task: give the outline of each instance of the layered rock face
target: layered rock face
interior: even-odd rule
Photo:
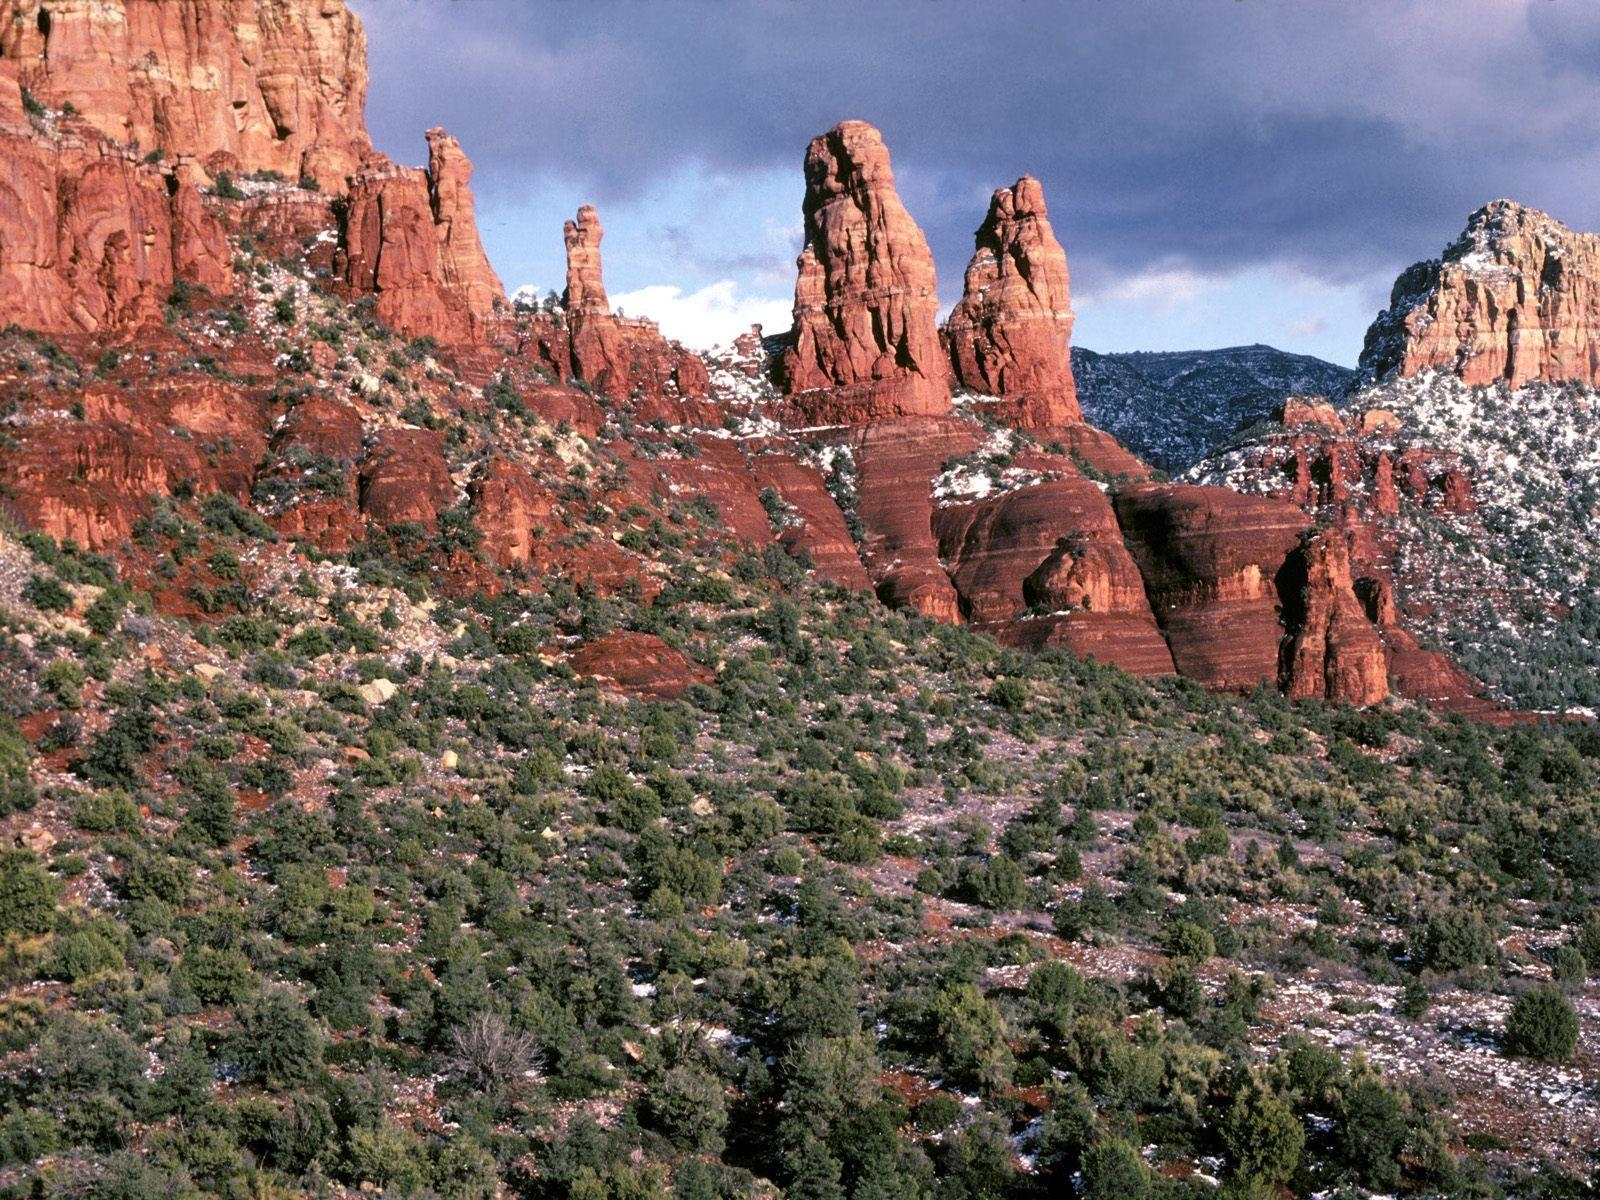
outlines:
[[[371,149],[364,114],[368,83],[365,31],[341,0],[0,0],[0,58],[20,65],[20,83],[41,102],[58,109],[70,104],[96,132],[119,143],[195,157],[208,172],[273,170],[292,180],[312,178],[325,189],[337,192]]]
[[[1403,445],[1398,417],[1381,407],[1342,413],[1326,403],[1307,400],[1285,404],[1278,426],[1204,470],[1200,478],[1219,479],[1295,504],[1323,530],[1289,561],[1279,580],[1289,640],[1285,643],[1281,681],[1287,693],[1353,700],[1378,693],[1380,655],[1390,691],[1483,716],[1494,707],[1480,698],[1481,687],[1436,652],[1424,650],[1406,627],[1394,594],[1398,577],[1409,594],[1432,579],[1416,554],[1408,554],[1404,511],[1415,508],[1443,517],[1469,516],[1475,506],[1471,476],[1459,457],[1446,451]]]
[[[820,423],[850,424],[890,418],[939,416],[950,409],[949,377],[937,329],[938,298],[933,260],[925,237],[898,197],[886,145],[877,129],[862,121],[847,121],[811,141],[805,160],[806,193],[803,203],[805,246],[799,259],[794,310],[793,344],[779,363],[780,376],[793,404],[805,419]]]
[[[1066,256],[1051,227],[1041,184],[1026,175],[1012,187],[995,191],[987,218],[976,234],[976,251],[966,271],[963,297],[946,322],[945,338],[956,380],[967,389],[1011,402],[1000,418],[1027,430],[1044,430],[1082,422],[1071,366],[1071,335],[1074,321]]]
[[[567,262],[567,284],[565,298],[573,375],[612,399],[636,398],[647,401],[669,398],[697,399],[705,397],[710,389],[705,367],[699,357],[662,337],[657,323],[645,319],[621,317],[613,313],[604,287],[600,247],[604,232],[595,208],[586,204],[564,228]],[[676,414],[662,413],[669,420]]]
[[[1182,485],[1136,484],[1119,491],[1114,501],[1119,522],[1179,672],[1213,688],[1241,690],[1278,682],[1280,623],[1277,578],[1309,522],[1297,508],[1276,501],[1240,495],[1223,489]]]
[[[1063,478],[991,499],[938,509],[934,521],[941,558],[946,561],[966,619],[1008,641],[1034,648],[1051,645],[1144,675],[1171,674],[1174,662],[1152,613],[1139,570],[1127,550],[1106,494],[1086,478]]]
[[[1361,362],[1377,375],[1412,376],[1431,370],[1454,373],[1473,386],[1502,382],[1516,388],[1534,380],[1600,385],[1600,235],[1574,232],[1545,214],[1507,200],[1498,200],[1473,213],[1462,236],[1445,251],[1442,259],[1418,263],[1401,275],[1393,290],[1389,307],[1369,329]]]
[[[430,166],[424,169],[402,167],[376,155],[352,178],[342,220],[338,270],[346,286],[354,293],[376,297],[377,315],[396,332],[409,337],[428,336],[449,344],[481,340],[496,308],[505,304],[504,292],[485,255],[475,225],[473,198],[468,183],[472,168],[455,139],[437,129],[429,132]]]
[[[1290,698],[1332,698],[1360,705],[1378,703],[1389,694],[1388,666],[1378,629],[1354,591],[1349,554],[1344,538],[1334,531],[1313,535],[1288,561],[1277,579],[1284,606],[1284,625],[1292,632],[1284,645],[1279,684]]]
[[[232,286],[231,260],[224,229],[204,207],[191,169],[151,165],[111,146],[72,139],[38,140],[21,131],[14,123],[0,129],[0,321],[52,333],[89,333],[156,321],[178,278],[220,292]]]

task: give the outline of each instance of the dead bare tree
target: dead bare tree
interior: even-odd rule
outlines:
[[[451,1031],[451,1048],[445,1065],[448,1073],[480,1092],[491,1094],[539,1082],[543,1079],[545,1055],[536,1038],[530,1033],[513,1029],[498,1015],[490,1013],[477,1016]]]

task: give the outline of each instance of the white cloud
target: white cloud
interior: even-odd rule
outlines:
[[[787,329],[791,323],[792,299],[742,295],[735,280],[718,281],[688,294],[677,285],[652,285],[610,297],[613,307],[631,316],[647,317],[659,322],[664,335],[695,349],[707,349],[715,345],[725,345],[748,330],[752,324],[762,324],[769,334]]]
[[[1225,280],[1182,268],[1159,268],[1119,279],[1107,287],[1075,296],[1075,304],[1081,308],[1092,308],[1101,305],[1130,305],[1156,312],[1160,312],[1191,303],[1205,292],[1225,285]]]

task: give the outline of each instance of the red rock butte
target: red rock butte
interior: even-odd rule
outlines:
[[[1503,382],[1515,388],[1536,380],[1600,386],[1600,235],[1574,232],[1544,213],[1508,200],[1498,200],[1473,213],[1463,234],[1437,259],[1417,264],[1399,276],[1388,308],[1369,329],[1361,362],[1376,375],[1413,376],[1430,370],[1453,373],[1472,386]]]

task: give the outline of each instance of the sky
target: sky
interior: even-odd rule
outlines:
[[[562,289],[562,223],[587,201],[601,212],[606,283],[614,304],[697,346],[728,340],[756,320],[773,332],[787,328],[801,228],[802,161],[808,140],[844,118],[868,119],[885,133],[903,201],[930,238],[944,306],[954,304],[989,195],[1026,172],[1040,178],[1072,271],[1077,343],[1102,351],[1208,348],[1259,342],[1353,366],[1365,331],[1403,267],[1442,251],[1477,206],[1504,195],[1544,209],[1575,228],[1600,229],[1600,5],[1590,0],[349,0],[368,25],[372,78],[367,117],[378,147],[404,163],[425,161],[424,129],[443,124],[473,158],[480,225],[491,260],[508,288]]]

